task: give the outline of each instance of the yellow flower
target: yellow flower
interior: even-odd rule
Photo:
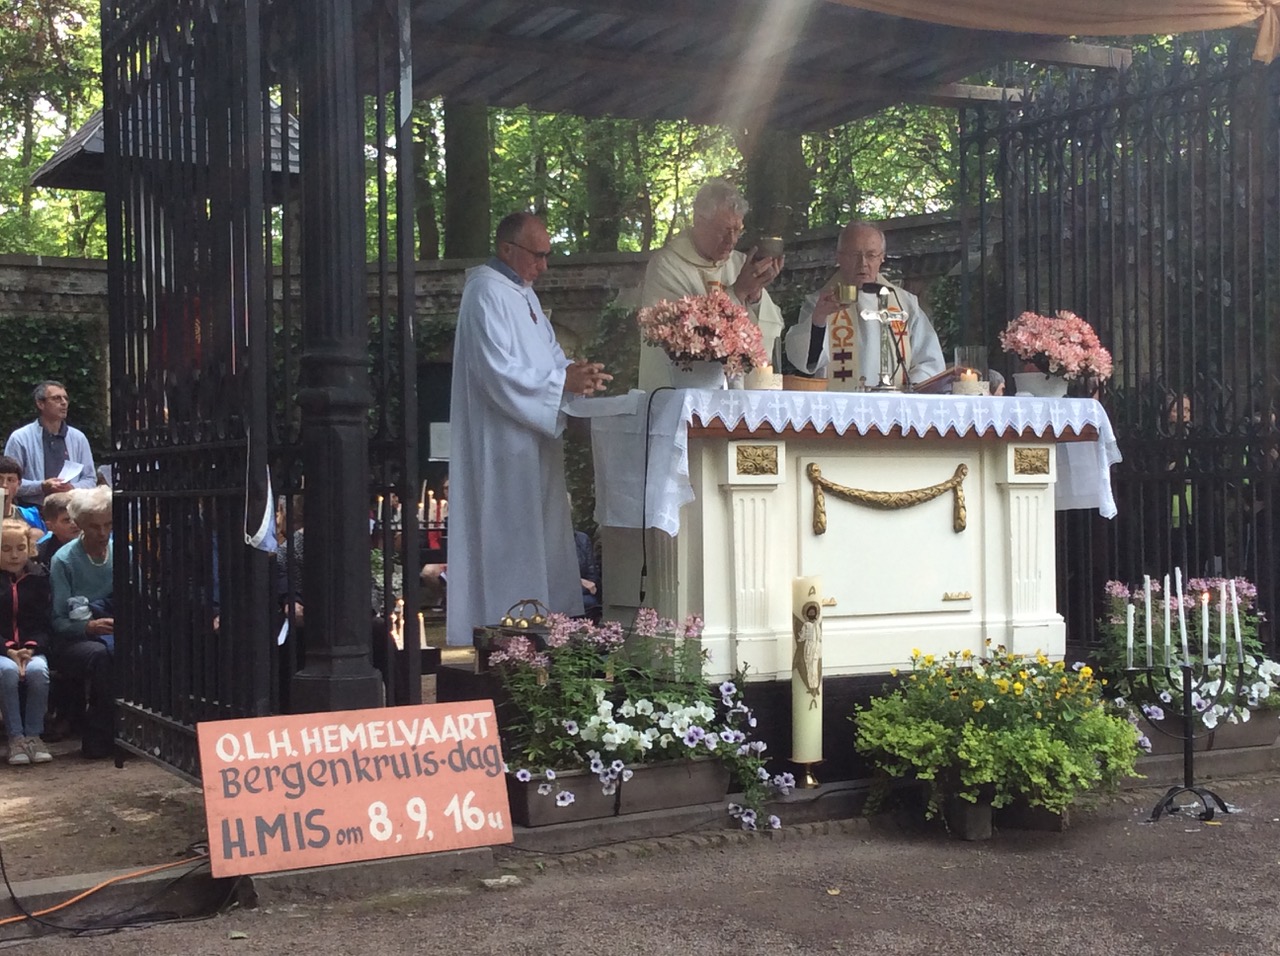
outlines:
[[[921,651],[917,648],[913,648],[911,654],[911,659],[915,660],[921,657]]]
[[[969,649],[964,649],[961,654],[962,659],[967,660],[971,659],[973,655]]]
[[[924,664],[927,666],[932,666],[935,660],[934,655],[930,654],[923,657]]]
[[[890,672],[891,676],[893,677],[897,677],[899,672],[897,668],[892,668]]]
[[[1041,711],[1036,711],[1035,714],[1035,718],[1037,719],[1041,719],[1042,715]]]
[[[953,690],[949,694],[951,700],[958,700],[960,696],[959,690]]]
[[[1079,670],[1079,675],[1082,680],[1086,680],[1093,675],[1092,669],[1087,664]]]
[[[1009,681],[1002,677],[993,680],[993,682],[1001,694],[1007,694],[1009,687]]]
[[[975,699],[972,703],[973,709],[977,712],[981,711],[985,705],[985,701],[981,699]]]
[[[1048,658],[1041,652],[1037,652],[1036,659],[1037,663],[1043,666],[1048,664],[1049,662]]]
[[[1023,669],[1019,671],[1019,677],[1024,681],[1028,679],[1028,674],[1027,670]]]
[[[1021,695],[1024,690],[1024,685],[1019,681],[1013,683],[1012,687],[1015,695]]]

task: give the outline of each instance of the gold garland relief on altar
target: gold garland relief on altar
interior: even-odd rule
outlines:
[[[1050,471],[1049,448],[1014,448],[1014,473],[1018,475],[1048,475]]]
[[[738,475],[751,476],[778,475],[778,447],[774,445],[758,445],[738,444],[736,448],[736,470]]]
[[[953,495],[953,530],[957,533],[964,531],[967,523],[967,512],[962,483],[969,472],[966,464],[958,465],[952,477],[942,482],[924,488],[891,492],[856,489],[837,484],[823,477],[819,464],[810,463],[805,470],[814,489],[813,531],[815,535],[825,534],[827,527],[825,494],[829,493],[846,501],[882,510],[900,510],[930,501],[950,491]]]

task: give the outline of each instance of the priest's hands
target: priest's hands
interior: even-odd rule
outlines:
[[[842,305],[837,297],[835,287],[828,287],[819,294],[811,318],[811,322],[814,327],[822,328],[827,325],[829,317],[841,309]]]
[[[753,248],[748,254],[747,260],[733,286],[734,293],[740,302],[751,305],[757,303],[760,299],[764,288],[775,279],[782,270],[785,258],[780,256],[776,257],[757,257],[757,248]]]
[[[605,372],[603,364],[577,360],[566,367],[564,391],[571,394],[590,396],[605,389],[614,376]]]

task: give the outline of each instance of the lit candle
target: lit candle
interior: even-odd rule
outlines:
[[[376,516],[379,521],[381,521],[383,516],[383,503],[384,499],[382,495],[378,495],[376,498]]]
[[[423,612],[419,611],[417,615],[418,625],[418,632],[419,648],[426,648],[425,637],[425,622]]]
[[[1170,576],[1166,574],[1163,580],[1164,606],[1164,638],[1165,660],[1166,667],[1171,663],[1171,621],[1172,593],[1170,587]]]
[[[966,382],[978,382],[978,374],[975,370],[967,368],[960,372],[959,380]]]
[[[1234,633],[1237,652],[1239,661],[1243,661],[1244,657],[1238,607],[1238,599],[1235,580],[1233,578],[1230,582],[1231,604],[1233,617]]]
[[[1175,569],[1179,626],[1182,654],[1183,662],[1189,662],[1189,651],[1185,617],[1185,607],[1181,571],[1180,567]]]
[[[1209,591],[1207,590],[1202,593],[1201,602],[1202,607],[1201,622],[1202,652],[1203,657],[1207,662],[1209,655]]]
[[[426,509],[426,503],[428,495],[428,484],[427,480],[423,480],[421,486],[419,509],[421,513],[425,513]]]
[[[1146,666],[1149,668],[1153,666],[1153,636],[1151,594],[1151,581],[1149,575],[1144,575],[1144,612],[1146,647]]]
[[[1227,645],[1226,626],[1226,584],[1224,580],[1220,583],[1219,606],[1219,640],[1223,667],[1226,667],[1229,656]]]
[[[1134,638],[1135,610],[1135,606],[1131,603],[1126,603],[1126,620],[1127,624],[1126,637],[1126,667],[1132,670],[1133,664]]]

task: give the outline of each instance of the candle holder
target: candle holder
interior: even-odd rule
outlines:
[[[1227,803],[1213,790],[1195,783],[1194,748],[1195,740],[1210,733],[1208,728],[1196,733],[1196,719],[1200,712],[1192,703],[1198,697],[1205,710],[1218,705],[1226,707],[1229,718],[1240,705],[1245,663],[1242,655],[1236,665],[1236,679],[1230,683],[1225,679],[1228,665],[1224,662],[1219,676],[1211,678],[1210,669],[1213,662],[1206,654],[1198,666],[1188,659],[1160,667],[1128,668],[1131,685],[1137,687],[1144,683],[1155,698],[1159,694],[1158,675],[1165,685],[1181,684],[1181,712],[1173,716],[1181,728],[1174,732],[1148,718],[1148,723],[1155,731],[1183,743],[1183,784],[1170,787],[1153,808],[1150,820],[1155,823],[1163,814],[1174,814],[1183,809],[1173,803],[1180,794],[1191,793],[1199,799],[1203,809],[1198,815],[1202,821],[1212,820],[1215,814],[1215,806],[1224,813],[1232,813]],[[1206,695],[1206,690],[1215,684],[1216,688]]]

